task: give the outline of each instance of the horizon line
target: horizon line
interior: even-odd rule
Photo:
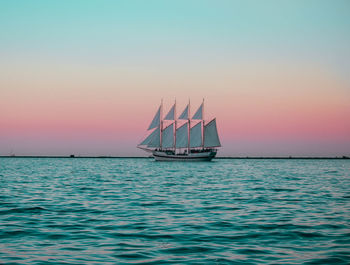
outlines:
[[[345,155],[341,155],[339,156],[220,156],[214,158],[216,159],[350,159],[350,157]],[[129,158],[137,158],[144,159],[151,158],[153,157],[147,156],[90,156],[62,155],[63,156],[55,155],[0,155],[0,158],[116,158],[116,159],[120,158],[124,159]]]

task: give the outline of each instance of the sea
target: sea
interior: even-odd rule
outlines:
[[[217,159],[211,162],[156,162],[149,158],[10,158],[0,158],[0,264],[211,264],[350,264],[350,160],[342,159]]]

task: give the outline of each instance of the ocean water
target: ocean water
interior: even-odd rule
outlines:
[[[211,162],[176,163],[166,162],[155,162],[150,159],[30,158],[0,158],[0,264],[350,264],[350,160],[249,159],[224,159]]]

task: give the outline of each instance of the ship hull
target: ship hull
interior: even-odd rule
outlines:
[[[202,152],[186,154],[167,154],[166,152],[158,151],[154,151],[153,153],[153,157],[154,157],[156,161],[184,161],[188,162],[205,161],[210,161],[215,157],[216,153],[216,151]]]

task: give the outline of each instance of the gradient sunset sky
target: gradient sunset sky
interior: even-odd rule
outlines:
[[[245,156],[329,156],[350,155],[350,0],[244,1],[86,1],[26,1],[0,0],[0,155],[112,155],[119,156],[147,155],[137,147],[163,97],[166,111],[170,108],[176,97],[180,113],[190,97],[193,113],[205,97],[207,118],[216,117],[222,145],[218,155]]]

